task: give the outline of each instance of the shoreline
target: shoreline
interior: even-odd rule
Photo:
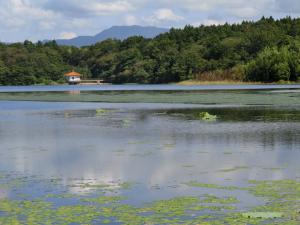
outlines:
[[[300,85],[300,82],[272,82],[268,83],[260,82],[254,82],[232,81],[227,80],[223,81],[205,81],[189,80],[185,80],[187,81],[183,81],[171,83],[150,84],[130,83],[117,84],[111,83],[103,83],[99,84],[89,83],[84,83],[76,85],[69,85],[68,83],[58,84],[60,83],[52,84],[44,84],[22,85],[0,85],[0,88],[17,87],[48,87],[46,86],[59,87],[67,86],[74,87],[90,87],[113,86],[124,86],[128,85],[137,86],[157,86],[161,85],[180,86],[219,86],[217,85],[229,86],[254,85],[259,85],[263,86],[274,85],[274,86],[279,85],[277,86],[284,85],[290,86],[296,85]]]
[[[300,82],[273,82],[269,83],[259,82],[253,82],[235,81],[231,81],[227,80],[221,81],[207,81],[189,80],[185,80],[187,81],[182,81],[174,84],[178,85],[187,86],[206,85],[245,85],[295,85],[300,84]]]

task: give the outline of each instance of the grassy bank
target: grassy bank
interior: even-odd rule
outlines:
[[[188,81],[183,81],[176,83],[179,85],[211,85],[233,85],[250,84],[262,84],[264,83],[258,82],[250,82],[234,81],[227,80],[223,81],[206,81],[190,80],[186,80]]]
[[[191,80],[185,80],[187,81],[182,81],[175,84],[180,85],[187,85],[185,86],[194,85],[256,85],[271,84],[275,84],[279,85],[286,84],[300,84],[299,82],[293,82],[281,81],[272,83],[254,82],[237,81],[231,80],[210,81],[209,81]]]

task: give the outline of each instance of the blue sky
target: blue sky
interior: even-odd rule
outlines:
[[[0,0],[0,41],[9,42],[22,41],[26,39],[34,41],[47,39],[62,38],[71,38],[80,35],[93,35],[101,31],[114,25],[141,25],[146,26],[150,25],[162,27],[182,27],[187,24],[196,26],[200,24],[210,25],[211,24],[221,24],[225,22],[239,22],[243,20],[255,20],[264,15],[279,18],[289,15],[297,18],[300,14],[300,0]]]

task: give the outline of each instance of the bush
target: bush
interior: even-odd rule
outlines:
[[[248,63],[246,67],[246,71],[247,79],[251,81],[276,82],[281,80],[284,81],[296,80],[299,74],[299,53],[289,49],[288,47],[284,47],[279,49],[275,47],[271,48],[268,47],[262,51],[256,58]]]

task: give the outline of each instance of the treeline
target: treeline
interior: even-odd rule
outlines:
[[[28,41],[21,44],[0,45],[0,84],[9,85],[48,84],[54,82],[64,82],[63,74],[72,69],[84,74],[85,78],[100,78],[113,83],[163,83],[176,82],[190,79],[209,80],[258,81],[264,82],[293,81],[300,79],[300,19],[293,19],[289,17],[278,20],[264,17],[256,22],[243,22],[239,24],[212,26],[203,26],[197,27],[187,26],[182,29],[174,29],[153,39],[146,39],[142,37],[132,37],[122,41],[110,39],[90,46],[80,48],[65,46],[58,46],[55,41],[44,44],[40,42],[34,44]]]

